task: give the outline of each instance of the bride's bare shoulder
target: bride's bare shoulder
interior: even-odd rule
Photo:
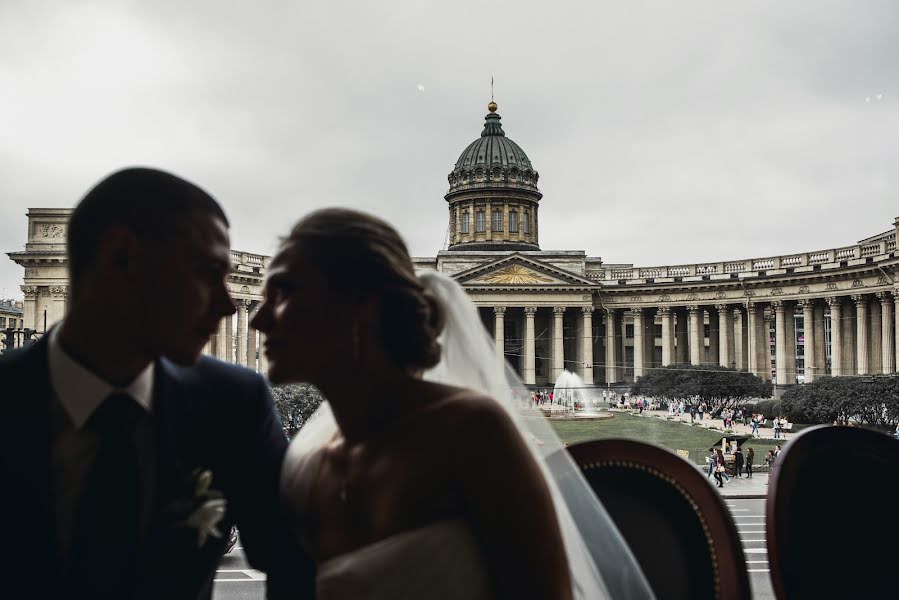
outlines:
[[[444,428],[457,432],[464,427],[468,434],[475,435],[480,432],[497,434],[499,430],[513,431],[514,427],[507,412],[496,399],[475,390],[431,382],[421,382],[422,395],[426,400],[428,410]]]

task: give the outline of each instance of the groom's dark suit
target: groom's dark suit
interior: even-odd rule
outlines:
[[[213,474],[212,487],[223,492],[229,507],[219,529],[226,534],[232,522],[238,525],[247,558],[254,567],[269,573],[269,597],[311,597],[313,578],[310,563],[293,542],[281,518],[277,483],[287,441],[272,407],[271,398],[263,378],[250,371],[205,357],[194,367],[179,367],[162,358],[155,363],[152,418],[156,429],[156,453],[155,498],[143,500],[152,502],[152,523],[140,552],[138,585],[140,598],[210,598],[213,579],[223,548],[224,540],[211,538],[198,550],[196,531],[174,525],[186,515],[169,515],[165,508],[192,495],[195,469],[210,470]],[[14,588],[27,588],[28,598],[73,597],[61,551],[56,519],[53,462],[51,458],[51,408],[56,401],[49,372],[47,336],[29,348],[0,357],[0,504],[0,567]]]

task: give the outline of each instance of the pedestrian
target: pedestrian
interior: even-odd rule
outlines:
[[[691,423],[695,421],[697,411],[695,405],[691,403],[689,411],[691,420]],[[897,426],[897,437],[899,437],[899,426]]]
[[[698,408],[699,414],[699,420],[702,421],[706,407],[704,402],[699,403],[699,410]]]
[[[714,448],[709,448],[709,453],[706,459],[708,463],[707,477],[711,477],[715,471],[716,463],[716,454]]]
[[[714,476],[719,488],[724,488],[722,476],[725,471],[725,462],[723,454],[720,449],[717,449],[716,452]]]
[[[736,478],[740,478],[742,474],[744,459],[742,451],[738,445],[734,452],[734,473]]]
[[[774,439],[780,439],[780,434],[781,424],[780,417],[775,417],[773,423]]]
[[[754,449],[750,447],[747,454],[745,466],[746,466],[747,478],[752,478],[752,473],[754,458]]]
[[[773,450],[769,450],[764,461],[770,470],[771,466],[772,468],[775,461],[776,457],[776,456]]]
[[[781,451],[781,447],[780,445],[776,445],[775,447],[774,454],[775,457],[778,457]]]
[[[757,414],[753,414],[751,418],[751,424],[752,430],[751,435],[756,438],[758,438],[760,434],[759,433],[759,417]]]

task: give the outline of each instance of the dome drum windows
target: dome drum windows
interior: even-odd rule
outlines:
[[[468,210],[462,210],[461,227],[461,231],[464,235],[470,233],[470,214]]]
[[[475,231],[477,233],[482,233],[486,232],[486,223],[485,210],[481,209],[476,210]]]
[[[502,209],[497,208],[492,210],[491,223],[491,231],[496,232],[502,232],[504,228],[503,227],[503,213]]]
[[[510,209],[509,214],[509,233],[518,233],[519,229],[518,215],[518,211],[515,209]]]

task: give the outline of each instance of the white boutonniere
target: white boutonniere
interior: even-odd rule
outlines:
[[[170,505],[170,510],[180,519],[175,525],[196,530],[197,534],[197,547],[201,548],[205,545],[209,537],[223,538],[222,532],[218,529],[218,525],[225,515],[227,507],[227,502],[222,493],[211,487],[213,475],[210,470],[196,469],[193,474],[194,482],[191,497],[177,500]]]

